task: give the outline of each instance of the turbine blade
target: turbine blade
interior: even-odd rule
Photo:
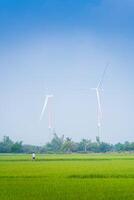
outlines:
[[[109,63],[107,63],[105,67],[102,75],[100,79],[100,83],[99,81],[97,88],[100,88],[101,87],[104,80],[105,75],[108,67],[109,65]]]
[[[42,118],[46,109],[48,102],[49,96],[47,95],[45,99],[45,100],[42,111],[40,116],[40,120],[42,120]]]
[[[91,90],[96,90],[96,88],[91,88]]]

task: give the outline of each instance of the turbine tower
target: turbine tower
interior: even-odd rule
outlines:
[[[48,108],[48,127],[50,131],[50,133],[54,130],[53,123],[53,117],[52,104],[52,100],[54,96],[52,95],[46,95],[43,107],[40,117],[40,121],[41,121],[47,108]]]
[[[97,121],[98,133],[98,137],[100,137],[102,124],[102,111],[101,104],[100,93],[102,89],[103,91],[102,86],[102,85],[106,72],[109,65],[108,63],[105,67],[105,68],[98,84],[96,88],[92,88],[92,90],[95,90],[97,99]]]

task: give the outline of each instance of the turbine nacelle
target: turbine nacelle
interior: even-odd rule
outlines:
[[[97,88],[91,88],[91,90],[100,91],[105,91],[103,90],[105,89],[101,88],[95,87]]]
[[[53,95],[46,95],[47,98],[53,98],[55,96]]]
[[[96,125],[100,128],[101,127],[101,123],[99,123]]]

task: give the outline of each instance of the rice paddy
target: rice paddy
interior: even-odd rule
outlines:
[[[31,155],[11,155],[0,155],[0,200],[23,200],[27,198],[29,200],[77,200],[85,200],[89,199],[94,200],[130,200],[134,199],[134,154],[86,154],[50,155],[38,155],[35,161],[31,161]]]

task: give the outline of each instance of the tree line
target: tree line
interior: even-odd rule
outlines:
[[[119,152],[130,151],[128,152],[134,151],[134,142],[129,142],[127,141],[123,143],[111,144],[102,141],[101,142],[99,137],[96,137],[96,141],[94,142],[88,139],[83,139],[79,142],[74,142],[71,138],[62,136],[60,137],[55,133],[51,141],[42,146],[30,145],[26,145],[21,141],[19,141],[15,142],[10,139],[9,136],[4,136],[1,142],[0,143],[0,153],[33,153],[31,152],[40,153],[93,153],[91,152],[96,153],[117,152]]]

